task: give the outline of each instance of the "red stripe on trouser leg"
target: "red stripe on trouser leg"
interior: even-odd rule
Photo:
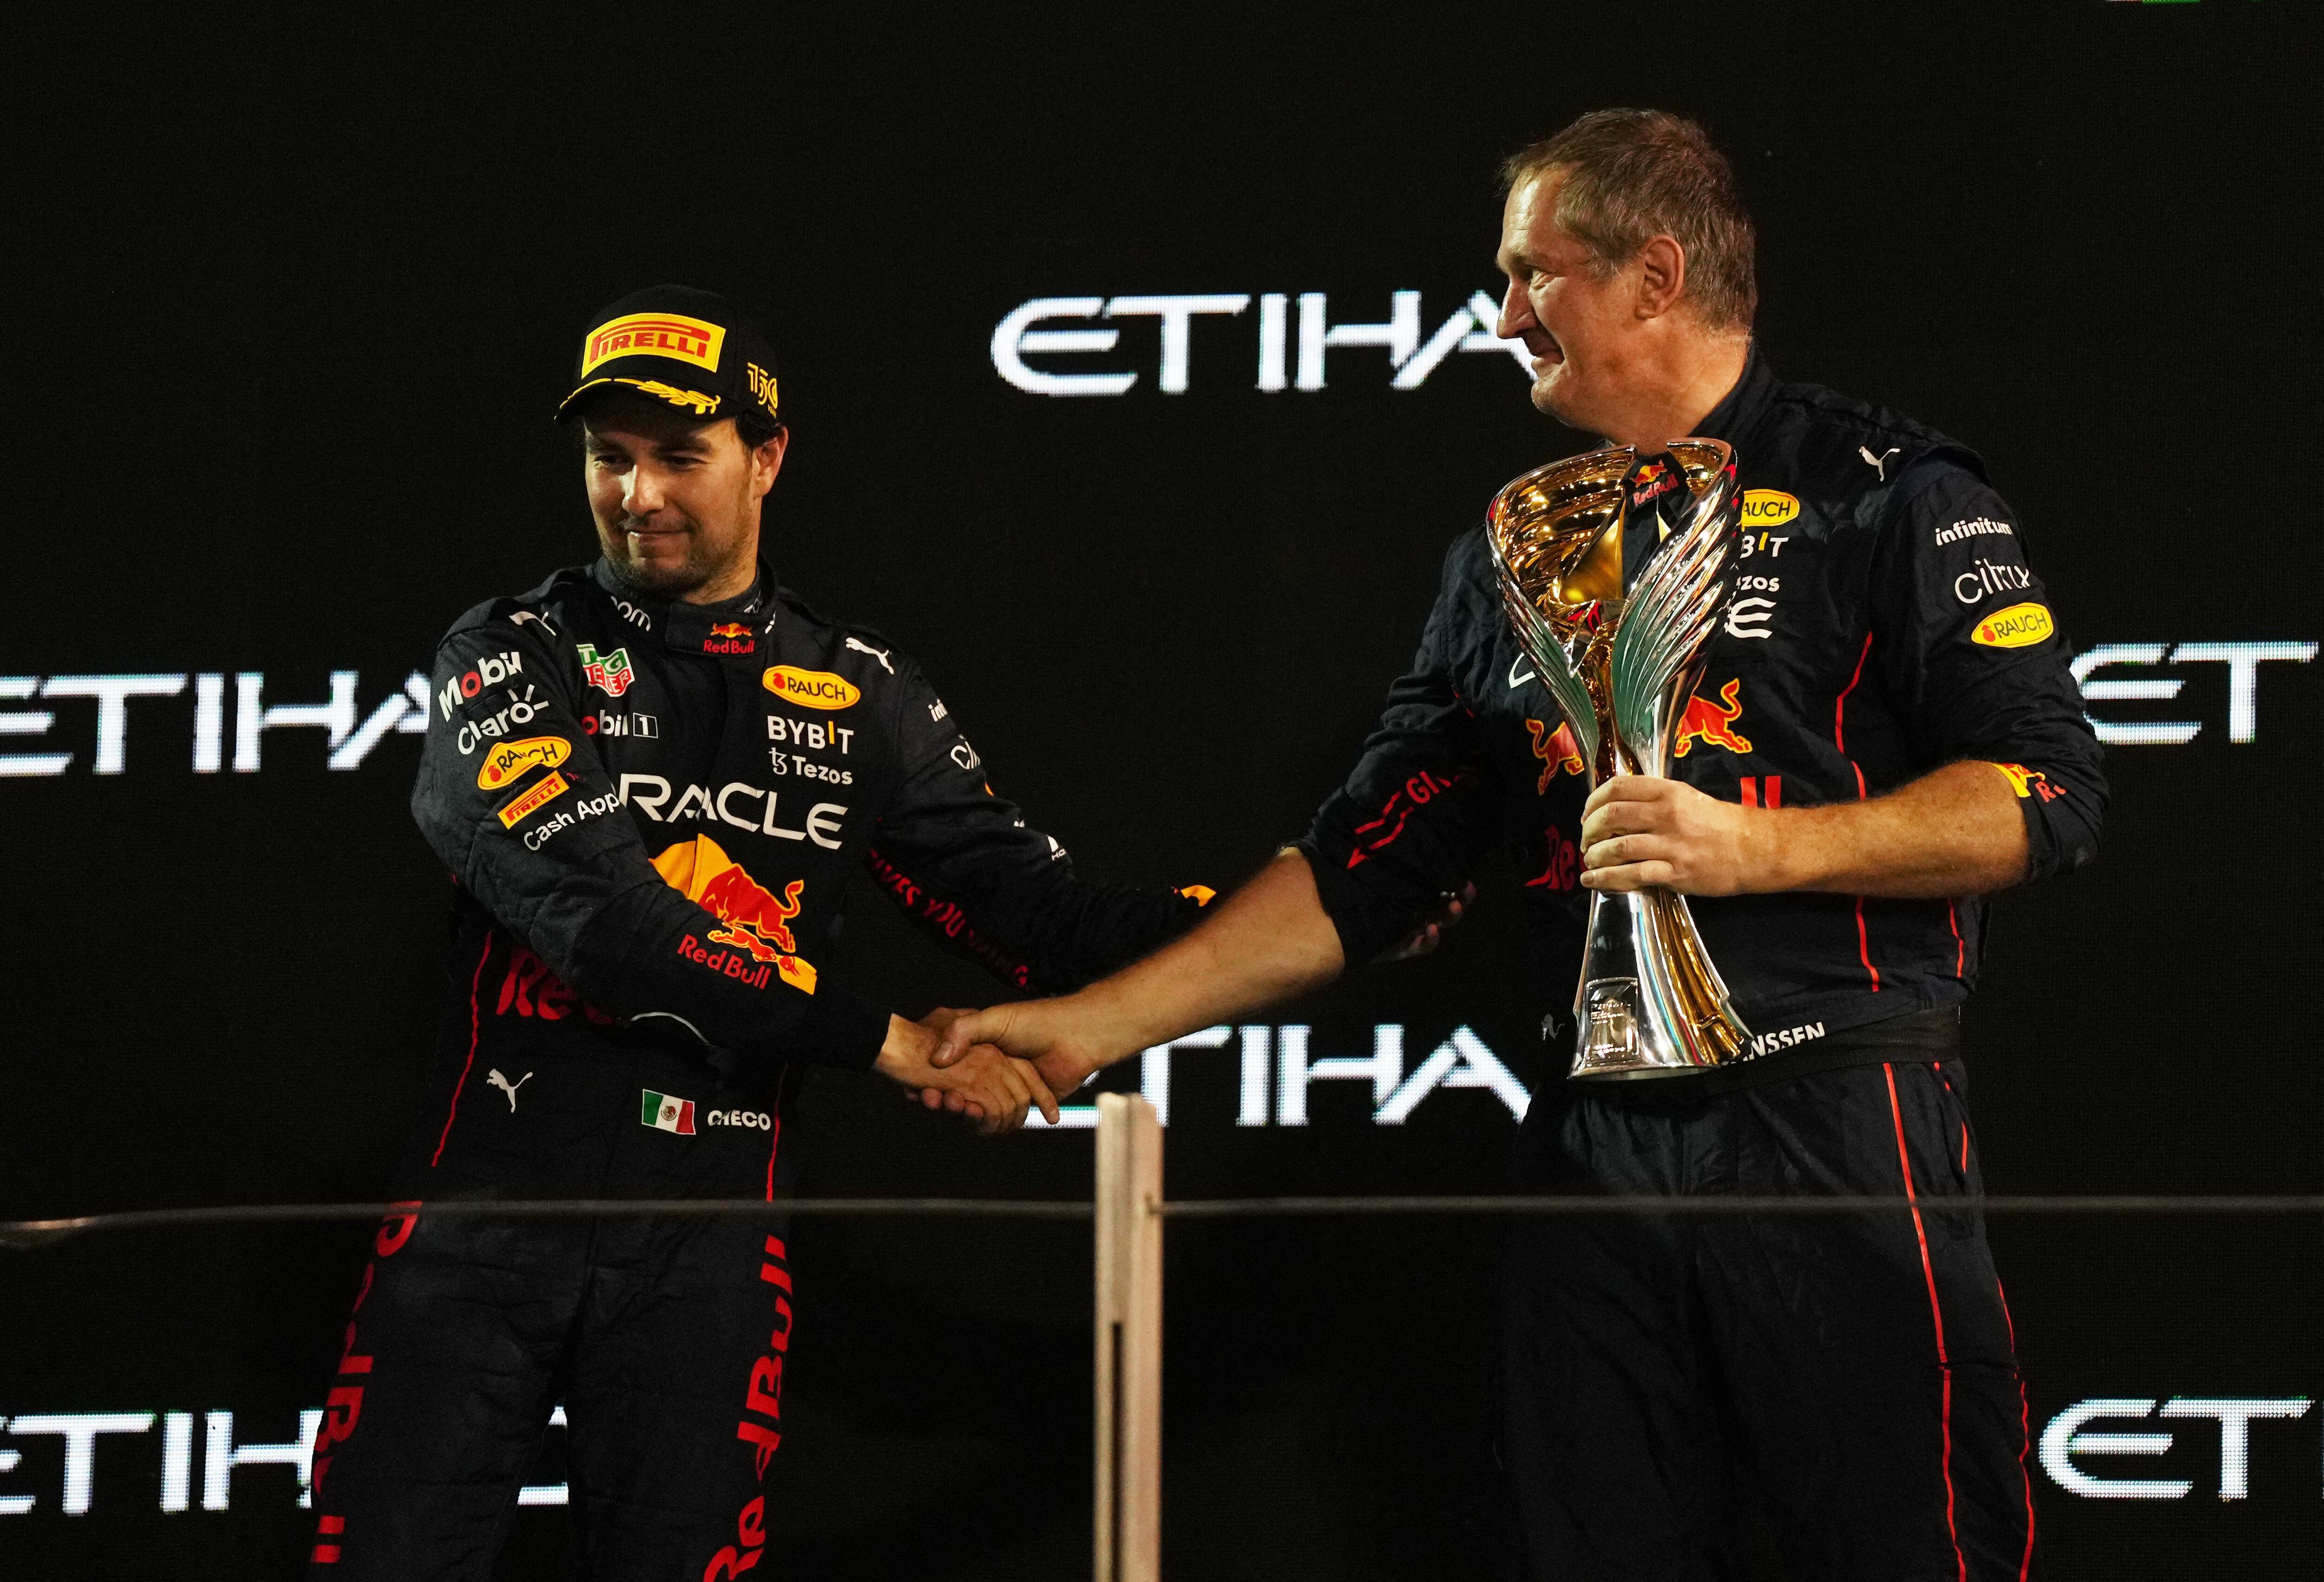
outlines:
[[[1958,1575],[1961,1582],[1966,1582],[1966,1559],[1960,1543],[1955,1519],[1955,1494],[1950,1473],[1951,1439],[1950,1415],[1952,1377],[1944,1336],[1943,1324],[1932,1266],[1909,1160],[1892,1062],[1884,1063],[1902,1175],[1923,1270],[1942,1384],[1941,1411],[1942,1442],[1941,1463],[1947,1497],[1948,1528],[1956,1556]]]
[[[456,1118],[458,1101],[472,1067],[480,1037],[480,1015],[478,1003],[481,976],[491,953],[492,935],[488,930],[472,981],[471,995],[471,1041],[469,1050],[447,1110],[447,1121],[430,1163],[431,1170],[439,1162]]]
[[[2030,1405],[2024,1382],[2022,1365],[2017,1363],[2013,1318],[2009,1310],[2005,1291],[1997,1276],[1997,1293],[2001,1304],[2010,1346],[2013,1365],[2017,1371],[2021,1406],[2021,1448],[2018,1458],[2024,1488],[2027,1525],[2025,1546],[2021,1562],[2019,1582],[2028,1582],[2034,1543],[2034,1509],[2028,1462],[2030,1448]]]

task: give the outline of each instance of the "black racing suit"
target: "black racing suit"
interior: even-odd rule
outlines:
[[[2006,1309],[1978,1219],[1915,1205],[1909,1215],[1836,1218],[1540,1221],[1512,1238],[1505,1354],[1508,1449],[1529,1573],[1548,1577],[1685,1578],[1729,1574],[1738,1481],[1766,1510],[1795,1575],[1834,1577],[2017,1577],[2031,1547],[2024,1409]],[[1918,423],[1815,387],[1778,384],[1757,356],[1699,431],[1735,446],[1744,541],[1674,752],[1672,777],[1745,807],[1789,808],[1873,798],[1953,762],[1983,761],[2015,792],[2030,846],[2029,880],[2080,867],[2093,857],[2107,791],[2055,618],[2024,556],[2021,530],[1969,450]],[[1980,1190],[1958,1052],[1958,1011],[1974,984],[1984,940],[1984,902],[1786,893],[1691,902],[1758,1058],[1714,1074],[1545,1086],[1519,1129],[1517,1181],[1526,1190],[1650,1193],[1869,1192],[1936,1198]],[[1576,847],[1585,776],[1572,735],[1507,630],[1481,528],[1455,541],[1420,649],[1344,786],[1323,806],[1303,847],[1350,960],[1369,960],[1498,845],[1517,849],[1529,895],[1536,986],[1566,1049],[1585,910]],[[1633,576],[1652,541],[1625,543]]]
[[[1119,965],[1189,922],[1199,903],[1186,895],[1105,889],[1077,882],[1064,850],[989,789],[979,757],[916,665],[874,633],[825,622],[761,572],[752,594],[720,606],[657,605],[626,596],[601,562],[470,611],[441,643],[413,813],[457,884],[439,1071],[398,1175],[397,1195],[420,1209],[383,1226],[365,1270],[314,1458],[315,1576],[416,1578],[489,1577],[521,1481],[557,1400],[567,1406],[575,1512],[591,1577],[725,1577],[753,1568],[766,1527],[760,1485],[780,1437],[779,1391],[792,1316],[783,1240],[765,1224],[726,1221],[502,1222],[429,1215],[420,1204],[453,1198],[773,1197],[785,1163],[782,1097],[791,1060],[868,1069],[885,1039],[889,1014],[846,993],[826,969],[846,876],[859,865],[936,940],[1025,990],[1062,990]]]

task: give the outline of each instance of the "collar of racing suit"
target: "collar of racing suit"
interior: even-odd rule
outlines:
[[[1761,353],[1755,338],[1748,355],[1745,367],[1733,386],[1692,430],[1694,436],[1726,440],[1740,453],[1744,449],[1743,439],[1765,412],[1778,382]]]
[[[591,581],[625,619],[659,637],[663,647],[679,652],[730,657],[755,661],[761,645],[772,631],[780,610],[772,569],[762,558],[757,564],[757,577],[749,591],[730,599],[705,605],[650,600],[638,596],[617,578],[603,556],[591,567]]]

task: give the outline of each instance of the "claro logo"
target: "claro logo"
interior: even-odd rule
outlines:
[[[851,708],[862,696],[856,687],[834,672],[804,670],[787,665],[772,667],[763,673],[762,683],[766,689],[790,703],[815,709],[832,711]]]
[[[1390,389],[1416,390],[1455,353],[1485,352],[1508,354],[1530,378],[1532,364],[1521,340],[1503,340],[1494,333],[1499,310],[1494,294],[1480,291],[1428,331],[1420,291],[1392,291],[1388,316],[1381,321],[1332,322],[1327,292],[1299,292],[1295,338],[1290,293],[1210,293],[1038,298],[1021,303],[999,320],[990,342],[991,360],[1000,376],[1019,390],[1043,396],[1118,396],[1129,393],[1141,378],[1139,370],[1122,367],[1120,320],[1158,320],[1156,385],[1165,394],[1189,390],[1196,318],[1240,320],[1204,330],[1207,358],[1255,369],[1257,390],[1316,392],[1327,387],[1327,356],[1336,349],[1375,348],[1387,353]],[[1245,319],[1255,299],[1259,311]]]

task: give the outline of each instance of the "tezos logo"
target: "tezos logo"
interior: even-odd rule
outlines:
[[[479,768],[476,780],[479,790],[495,790],[535,768],[554,768],[565,762],[571,751],[569,741],[560,737],[535,736],[498,745],[486,754]]]
[[[795,704],[812,708],[829,711],[848,708],[861,699],[861,690],[842,677],[831,672],[806,670],[786,665],[770,668],[762,675],[762,684],[767,690]]]

